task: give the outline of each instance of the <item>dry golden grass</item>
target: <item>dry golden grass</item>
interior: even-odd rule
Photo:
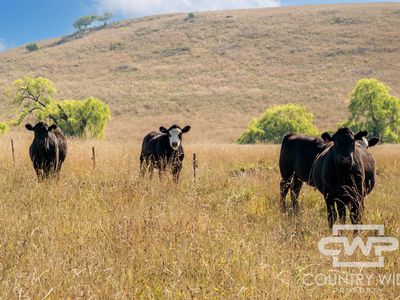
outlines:
[[[196,144],[185,144],[187,155],[180,184],[176,187],[169,179],[160,183],[158,179],[138,181],[138,165],[139,145],[130,142],[110,141],[69,141],[69,154],[59,181],[37,182],[28,157],[28,148],[31,138],[27,133],[15,136],[17,163],[13,168],[8,137],[0,139],[0,192],[0,295],[4,298],[127,298],[244,298],[299,299],[366,298],[363,294],[347,295],[335,293],[332,286],[307,288],[301,283],[305,273],[333,272],[331,258],[320,255],[317,244],[321,237],[330,235],[327,225],[324,202],[320,194],[309,188],[304,189],[301,196],[301,212],[297,217],[280,213],[278,202],[279,175],[277,161],[279,147],[264,145],[251,146]],[[387,235],[400,238],[398,186],[400,173],[399,146],[384,145],[371,149],[378,163],[378,185],[367,200],[364,224],[385,224]],[[400,273],[398,252],[385,253],[385,269],[361,270],[363,273]],[[191,164],[191,156],[194,151],[199,159],[198,181],[193,183]],[[400,295],[400,288],[391,286],[382,291],[383,298],[394,299]],[[90,158],[92,144],[97,147],[98,168],[93,171]],[[356,273],[360,270],[343,269],[339,271]]]
[[[23,47],[0,54],[0,89],[25,74],[46,76],[56,83],[61,98],[81,98],[90,95],[104,99],[110,103],[113,114],[106,141],[69,140],[69,153],[59,181],[37,182],[27,153],[32,136],[25,132],[12,132],[16,148],[16,166],[11,163],[9,136],[0,139],[0,292],[1,298],[204,298],[245,298],[300,299],[365,298],[364,294],[349,295],[335,292],[333,286],[307,288],[301,281],[307,273],[400,273],[398,252],[385,253],[386,268],[370,270],[333,270],[331,258],[320,255],[317,244],[321,237],[331,235],[327,225],[325,204],[320,194],[308,187],[302,191],[300,215],[282,214],[279,209],[279,173],[277,163],[279,147],[270,145],[243,146],[228,144],[238,137],[251,118],[260,114],[271,104],[294,102],[306,104],[315,115],[321,130],[328,129],[345,118],[346,96],[358,78],[376,77],[393,87],[394,95],[399,92],[400,4],[369,4],[365,5],[335,5],[205,13],[197,14],[194,22],[184,22],[185,15],[178,14],[124,21],[76,40],[53,47],[48,46],[58,40],[40,42],[41,50],[27,54]],[[138,179],[140,141],[146,132],[175,123],[192,125],[192,131],[185,136],[186,161],[178,187],[168,179],[160,183],[156,175],[152,181]],[[378,163],[378,185],[367,199],[364,224],[385,224],[386,235],[400,238],[398,186],[400,173],[399,146],[384,145],[371,149]],[[399,286],[388,286],[377,296],[390,299],[400,296]],[[199,159],[198,179],[193,183],[191,160],[194,151]],[[92,169],[91,148],[94,144],[97,150],[97,169]],[[6,115],[6,105],[1,101],[0,114]]]
[[[44,76],[52,80],[58,88],[60,98],[82,98],[90,95],[106,100],[111,106],[113,118],[108,135],[117,138],[125,137],[136,140],[146,131],[159,126],[190,121],[193,126],[193,141],[230,143],[237,139],[252,118],[260,115],[269,105],[292,102],[304,104],[316,115],[316,122],[321,131],[333,128],[346,117],[347,96],[359,78],[375,77],[392,87],[394,95],[400,96],[400,49],[400,3],[386,4],[372,4],[330,5],[275,8],[204,13],[196,13],[195,22],[184,21],[186,14],[164,15],[123,21],[103,30],[92,32],[86,36],[54,47],[49,46],[60,39],[39,42],[41,50],[30,54],[22,47],[0,54],[0,90],[17,78],[27,75]],[[4,103],[0,110],[4,118]],[[0,96],[0,103],[6,100]]]

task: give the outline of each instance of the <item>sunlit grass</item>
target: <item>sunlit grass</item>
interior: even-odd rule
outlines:
[[[5,298],[12,297],[51,298],[104,297],[129,298],[142,296],[151,298],[178,297],[223,297],[317,298],[338,296],[331,286],[310,289],[301,284],[305,273],[329,272],[332,268],[331,259],[320,254],[317,245],[320,238],[330,234],[327,225],[324,202],[320,194],[306,187],[301,194],[301,210],[298,216],[282,214],[279,209],[279,175],[277,166],[278,146],[198,145],[186,145],[186,157],[181,181],[177,187],[168,179],[160,183],[156,175],[152,180],[138,181],[139,147],[128,142],[88,141],[69,141],[69,153],[60,180],[37,183],[27,152],[30,139],[26,135],[16,137],[16,167],[12,163],[8,138],[0,140],[0,192],[0,294]],[[365,223],[385,224],[387,235],[399,237],[399,208],[397,196],[398,170],[397,146],[380,146],[373,151],[377,159],[379,174],[377,187],[366,201]],[[371,272],[399,272],[398,253],[386,253],[387,268]],[[194,184],[191,159],[193,151],[197,154],[199,165],[197,180]],[[391,286],[383,292],[387,299],[399,293],[399,288]],[[97,148],[97,168],[93,170],[91,158],[92,144]]]

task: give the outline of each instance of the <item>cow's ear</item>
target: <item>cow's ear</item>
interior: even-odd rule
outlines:
[[[332,141],[332,137],[328,132],[324,132],[321,136],[321,137],[325,143],[331,142]]]
[[[374,137],[368,140],[368,146],[371,147],[372,147],[379,143],[380,139],[378,137]]]
[[[168,131],[165,127],[161,126],[159,129],[160,132],[163,133],[167,133]]]
[[[190,131],[191,127],[192,126],[187,126],[189,125],[185,126],[182,130],[182,133],[186,133]]]
[[[57,125],[54,124],[52,125],[49,127],[48,126],[48,130],[49,132],[53,130],[57,129]]]
[[[25,125],[25,128],[28,130],[33,131],[34,130],[33,126],[29,123]]]
[[[354,140],[362,140],[362,138],[367,136],[368,135],[368,131],[360,131],[354,136]]]

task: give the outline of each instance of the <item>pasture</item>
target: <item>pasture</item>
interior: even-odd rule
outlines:
[[[279,175],[278,164],[279,146],[269,145],[244,146],[229,144],[203,144],[185,143],[186,156],[179,185],[167,179],[160,183],[156,174],[152,180],[139,181],[139,164],[140,144],[127,140],[91,141],[69,140],[69,153],[62,170],[60,180],[38,183],[28,155],[28,150],[32,137],[27,134],[13,133],[16,151],[16,166],[12,162],[9,136],[0,140],[0,293],[5,298],[115,298],[119,299],[144,298],[244,298],[303,299],[307,298],[330,299],[342,296],[354,299],[369,297],[370,293],[348,294],[335,290],[333,286],[304,286],[303,281],[305,274],[386,273],[400,273],[399,252],[385,252],[385,269],[332,269],[332,259],[319,253],[318,240],[331,234],[326,221],[326,208],[322,195],[308,187],[303,189],[300,198],[300,211],[297,216],[281,213],[279,207]],[[399,146],[383,145],[370,149],[377,162],[377,186],[366,200],[363,224],[385,224],[385,235],[400,238],[400,211],[398,191],[400,173]],[[379,298],[394,299],[400,295],[400,285],[387,285],[375,295]],[[193,182],[192,153],[198,154],[197,182]],[[91,146],[97,147],[97,169],[92,168]]]

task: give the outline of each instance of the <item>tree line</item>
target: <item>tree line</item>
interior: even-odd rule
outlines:
[[[104,137],[106,125],[110,118],[110,109],[106,103],[91,96],[82,100],[56,100],[57,91],[53,83],[48,79],[41,77],[25,77],[15,81],[12,85],[7,88],[6,94],[13,104],[17,106],[14,118],[5,122],[0,122],[0,135],[7,133],[10,126],[18,126],[29,116],[33,116],[38,122],[47,120],[58,125],[66,135],[80,137],[93,137],[100,138]],[[353,131],[368,130],[371,135],[379,137],[382,142],[393,143],[400,143],[400,99],[390,94],[390,88],[383,83],[373,78],[359,80],[350,95],[348,108],[349,114],[348,119],[340,123],[337,127],[350,127]],[[280,143],[283,136],[290,132],[302,133],[315,136],[319,134],[319,129],[313,124],[314,116],[302,105],[290,103],[285,105],[276,105],[269,108],[258,118],[253,119],[237,141],[241,144],[266,143]]]
[[[392,143],[400,143],[400,99],[390,94],[390,88],[376,79],[360,79],[350,95],[348,108],[349,114],[348,119],[338,124],[338,127],[348,127],[354,131],[366,130],[372,135],[380,138],[381,142]],[[263,142],[274,143],[280,143],[284,135],[291,132],[307,134],[316,136],[319,132],[318,128],[313,124],[314,117],[304,106],[296,104],[287,104],[269,107],[262,116],[251,121],[247,128],[237,141],[239,144],[250,144]]]

